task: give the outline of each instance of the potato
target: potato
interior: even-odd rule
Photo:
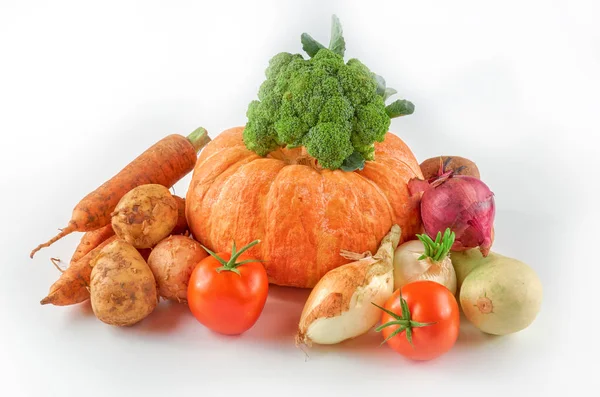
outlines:
[[[111,222],[116,235],[137,248],[151,248],[171,233],[177,223],[178,217],[178,207],[177,202],[166,187],[158,184],[147,184],[136,187],[124,195],[111,215]]]
[[[140,254],[133,246],[123,240],[117,239],[103,248],[92,263],[93,268],[91,273],[90,286],[90,298],[93,311],[97,318],[107,324],[118,326],[130,326],[139,322],[149,315],[157,307],[158,297],[155,279],[149,267]]]
[[[445,171],[454,170],[456,175],[468,175],[480,179],[480,173],[475,163],[463,157],[457,156],[437,156],[426,160],[421,163],[420,166],[423,176],[425,180],[438,176],[440,166],[440,162],[446,162]],[[465,167],[463,168],[459,170],[460,167]]]
[[[200,261],[208,256],[207,253],[198,242],[189,237],[178,235],[173,235],[157,244],[151,253],[148,260],[148,264],[154,275],[157,282],[160,296],[166,299],[182,302],[187,301],[187,291],[189,279],[194,268]]]

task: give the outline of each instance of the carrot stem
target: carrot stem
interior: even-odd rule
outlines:
[[[192,144],[194,148],[197,152],[207,144],[211,141],[211,139],[208,134],[205,128],[199,127],[187,136],[187,138]]]

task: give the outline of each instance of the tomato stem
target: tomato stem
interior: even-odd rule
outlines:
[[[240,273],[237,267],[252,262],[262,262],[261,260],[253,259],[249,259],[237,262],[238,258],[246,251],[250,248],[262,241],[256,240],[241,248],[238,252],[237,250],[235,241],[233,241],[232,247],[231,258],[227,262],[217,254],[212,251],[206,247],[202,245],[203,248],[213,257],[223,265],[215,270],[219,273],[222,271],[230,271],[240,275]]]
[[[395,330],[381,343],[382,345],[400,333],[404,331],[407,339],[413,348],[412,338],[413,328],[424,327],[436,324],[433,322],[424,323],[411,320],[411,314],[406,301],[400,294],[400,299],[402,311],[402,315],[399,315],[372,302],[372,304],[382,310],[396,320],[394,321],[390,321],[377,327],[375,331],[379,332],[385,328],[394,325],[400,326]]]

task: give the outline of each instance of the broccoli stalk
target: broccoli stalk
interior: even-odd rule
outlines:
[[[281,147],[293,147],[304,146],[310,155],[316,159],[321,167],[332,170],[339,169],[346,171],[362,170],[366,161],[374,160],[374,142],[383,142],[392,118],[412,114],[415,106],[407,100],[398,100],[386,106],[385,101],[397,91],[387,87],[384,79],[372,72],[359,59],[351,59],[344,63],[345,44],[341,24],[334,14],[329,46],[325,47],[305,32],[301,37],[302,48],[310,56],[306,60],[302,55],[283,52],[272,57],[265,72],[266,78],[259,89],[258,98],[249,104],[247,112],[248,120],[242,137],[247,148],[263,156]]]

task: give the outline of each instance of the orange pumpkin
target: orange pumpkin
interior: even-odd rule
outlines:
[[[339,255],[342,249],[360,253],[367,251],[375,252],[381,240],[395,222],[402,227],[402,242],[413,237],[422,228],[419,210],[419,197],[410,197],[407,187],[408,180],[414,177],[422,178],[420,167],[413,154],[404,142],[390,132],[383,143],[376,143],[375,161],[367,162],[362,171],[349,172],[320,169],[304,148],[279,149],[262,158],[246,148],[242,139],[243,126],[224,131],[207,145],[201,153],[196,164],[186,198],[186,214],[191,232],[196,239],[213,251],[229,250],[234,239],[239,248],[258,238],[262,242],[250,249],[247,254],[263,260],[271,283],[284,286],[312,288],[325,273],[349,261]]]

